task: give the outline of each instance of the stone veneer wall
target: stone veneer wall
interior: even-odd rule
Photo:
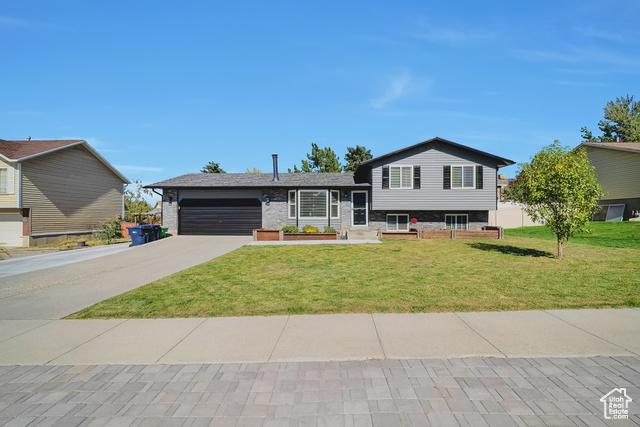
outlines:
[[[262,227],[266,229],[280,229],[287,224],[287,213],[288,195],[286,189],[266,189],[263,191],[262,204]],[[269,203],[267,206],[266,198],[269,197]]]
[[[168,227],[168,232],[172,234],[176,235],[178,230],[178,189],[163,189],[162,204],[163,208],[162,213],[163,215],[162,220],[163,226]]]
[[[416,218],[417,224],[409,224],[410,228],[414,228],[428,230],[440,230],[445,228],[445,214],[467,214],[469,222],[469,230],[481,230],[483,226],[488,225],[488,211],[415,211],[411,212],[393,211],[369,211],[369,229],[377,231],[386,231],[386,214],[409,214],[409,220]]]

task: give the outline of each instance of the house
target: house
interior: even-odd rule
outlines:
[[[496,209],[497,169],[514,163],[513,161],[437,137],[375,158],[359,164],[354,173],[279,173],[277,167],[277,155],[273,155],[274,173],[188,174],[146,186],[163,190],[163,222],[173,234],[251,235],[254,228],[279,229],[286,225],[323,227],[329,226],[341,232],[364,231],[407,231],[411,228],[428,229],[479,229],[488,224],[488,211]]]
[[[86,237],[97,231],[100,222],[123,214],[123,187],[130,182],[90,146],[85,140],[0,140],[0,244],[8,246],[25,246],[76,237]]]
[[[601,214],[610,218],[615,217],[626,220],[633,216],[633,212],[640,211],[640,142],[584,142],[577,148],[584,147],[590,162],[594,168],[599,182],[605,195],[599,204],[604,207],[609,207],[609,209],[602,209]]]

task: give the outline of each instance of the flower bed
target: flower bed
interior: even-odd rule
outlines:
[[[281,240],[281,231],[279,230],[255,229],[257,230],[253,230],[254,241],[277,241]]]
[[[283,233],[283,241],[308,240],[339,240],[340,238],[339,233]]]

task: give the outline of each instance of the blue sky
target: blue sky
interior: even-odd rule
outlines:
[[[4,2],[0,9],[1,73],[0,139],[37,139],[84,138],[128,177],[150,183],[198,170],[210,160],[216,161],[229,172],[244,172],[248,166],[271,171],[271,153],[279,153],[281,172],[304,158],[312,142],[333,148],[342,160],[347,146],[364,145],[378,155],[437,136],[522,162],[555,139],[573,147],[580,142],[580,126],[587,125],[595,132],[606,102],[628,93],[637,95],[640,69],[640,1],[437,2],[433,1],[378,2],[259,2],[61,1]],[[514,166],[502,170],[509,176],[516,174]]]

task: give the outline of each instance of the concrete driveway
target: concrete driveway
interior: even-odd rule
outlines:
[[[58,266],[0,278],[0,320],[23,319],[59,319],[98,302],[154,281],[174,273],[210,260],[238,248],[251,241],[252,237],[218,236],[175,236],[163,240],[132,248],[109,255],[70,264]]]

